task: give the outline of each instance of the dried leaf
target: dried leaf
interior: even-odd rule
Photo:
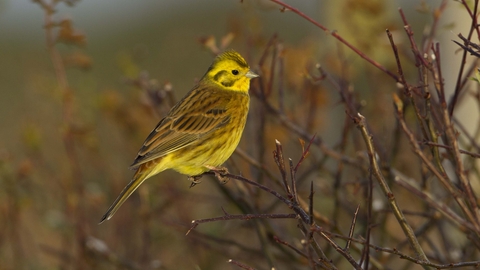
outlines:
[[[57,41],[62,43],[80,46],[85,46],[86,44],[86,36],[82,33],[79,32],[74,29],[72,25],[72,21],[69,19],[63,19],[59,24],[60,29],[58,32]]]
[[[216,44],[216,40],[214,36],[212,35],[208,36],[199,38],[199,42],[206,48],[210,50],[212,53],[216,55],[220,53],[220,49],[218,48]]]
[[[229,33],[222,37],[220,44],[220,48],[222,48],[222,50],[228,47],[234,38],[235,36],[232,32]]]

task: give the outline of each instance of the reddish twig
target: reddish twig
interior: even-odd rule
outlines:
[[[426,67],[431,70],[431,65],[427,62],[423,55],[426,52],[422,52],[419,50],[414,38],[414,34],[404,14],[402,9],[400,8],[399,7],[399,12],[401,17],[404,24],[404,28],[410,41],[411,49],[414,55],[417,67],[421,63]]]
[[[243,269],[251,270],[255,270],[256,269],[252,267],[242,263],[238,262],[234,260],[230,259],[229,261],[228,259],[228,263],[235,265]]]
[[[291,249],[296,253],[305,258],[308,258],[308,256],[303,252],[297,248],[287,242],[282,240],[277,236],[273,236],[273,239],[278,243],[286,246]]]
[[[391,77],[397,81],[399,80],[398,76],[397,76],[379,63],[369,57],[357,48],[348,42],[342,37],[337,33],[335,31],[331,31],[326,27],[311,18],[302,12],[295,8],[279,0],[269,0],[281,6],[286,9],[290,10],[313,24],[322,30],[326,33],[331,35],[345,45],[362,58]]]

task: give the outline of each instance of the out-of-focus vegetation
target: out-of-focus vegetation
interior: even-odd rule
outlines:
[[[0,64],[3,88],[22,82],[19,92],[2,89],[3,100],[14,97],[20,102],[3,103],[0,156],[0,269],[350,269],[423,269],[471,267],[480,265],[480,215],[478,199],[480,121],[474,119],[474,127],[467,127],[454,114],[470,98],[480,107],[478,81],[470,80],[476,70],[479,33],[476,21],[458,39],[458,58],[471,59],[454,70],[458,77],[453,89],[445,89],[441,65],[442,55],[437,37],[446,31],[440,20],[448,8],[460,8],[476,19],[478,1],[449,5],[444,1],[431,7],[422,1],[416,8],[423,21],[412,21],[385,1],[339,1],[331,6],[332,13],[325,12],[332,26],[280,1],[239,1],[235,14],[215,23],[225,24],[224,33],[190,32],[184,20],[177,31],[164,36],[160,33],[136,33],[132,38],[159,34],[157,43],[161,50],[175,52],[179,59],[166,58],[141,41],[114,52],[115,57],[104,59],[98,55],[100,44],[75,26],[75,18],[62,17],[57,7],[67,4],[77,8],[83,2],[34,0],[45,20],[38,28],[46,41],[41,50],[24,50],[18,59],[4,55],[11,67]],[[252,82],[250,115],[241,144],[227,164],[232,179],[224,185],[210,175],[204,176],[201,183],[190,190],[187,178],[174,172],[164,172],[143,184],[110,221],[98,225],[101,216],[131,177],[128,167],[144,139],[156,123],[202,74],[215,53],[230,47],[239,51],[261,77]],[[287,38],[280,27],[275,34],[265,30],[263,14],[279,13],[270,24],[289,25],[299,31]],[[194,46],[174,43],[182,35],[189,35]],[[164,68],[154,71],[143,68],[153,63]],[[122,79],[114,83],[107,81],[112,75]]]

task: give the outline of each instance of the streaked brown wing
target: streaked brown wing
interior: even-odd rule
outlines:
[[[137,157],[131,167],[134,169],[140,165],[154,159],[161,157],[185,147],[193,143],[199,139],[227,123],[230,119],[227,113],[227,105],[230,99],[229,95],[223,95],[212,89],[207,90],[196,88],[187,95],[180,103],[173,107],[167,116],[161,120],[155,129],[148,136],[139,152]]]

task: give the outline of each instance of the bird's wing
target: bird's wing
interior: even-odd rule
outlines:
[[[229,98],[211,89],[201,89],[197,87],[190,92],[185,98],[172,108],[168,115],[163,119],[159,123],[146,139],[135,160],[130,168],[135,169],[140,165],[154,159],[161,157],[185,147],[227,123],[230,119],[227,109]]]

